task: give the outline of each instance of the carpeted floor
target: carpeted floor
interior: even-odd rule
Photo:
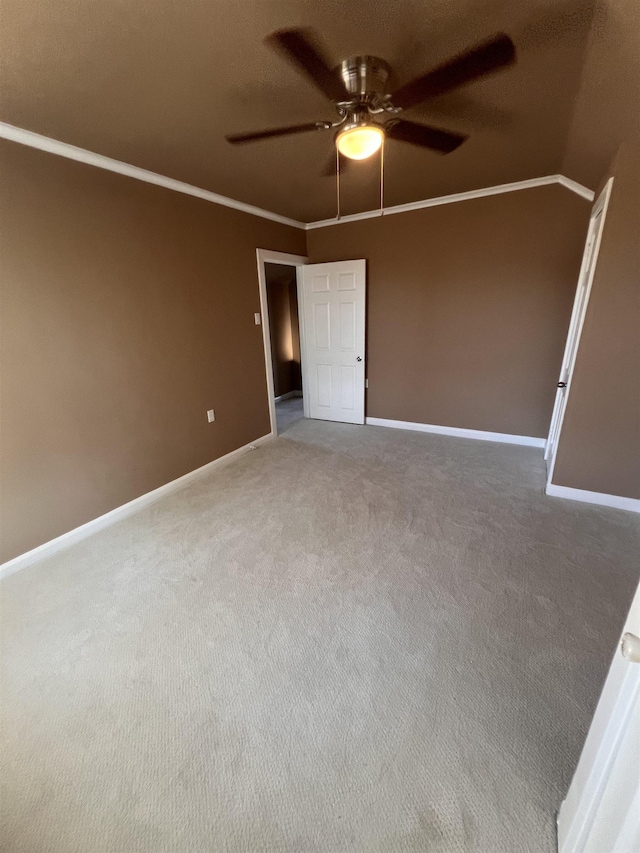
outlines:
[[[540,450],[385,429],[299,420],[276,441],[40,565],[13,575],[2,584],[4,741],[3,849],[12,853],[183,853],[466,851],[485,853],[551,853],[555,848],[554,813],[566,792],[636,581],[637,516],[544,497]]]
[[[293,397],[276,403],[276,413],[278,433],[280,435],[285,432],[298,421],[304,417],[303,410],[303,401],[301,397]]]

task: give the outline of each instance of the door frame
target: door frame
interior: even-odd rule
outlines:
[[[566,410],[572,385],[573,375],[596,268],[613,182],[613,176],[606,183],[594,204],[591,211],[589,223],[569,328],[558,382],[566,382],[566,387],[562,389],[558,387],[545,448],[544,458],[547,462],[547,486],[551,485]],[[591,255],[589,251],[590,241],[598,216],[600,216],[600,224]],[[551,446],[552,437],[557,427],[557,434],[555,445]],[[579,298],[582,287],[586,288],[582,302]],[[575,339],[572,356],[570,342]]]
[[[277,437],[277,423],[272,359],[271,350],[271,338],[267,294],[267,287],[265,263],[273,263],[295,267],[298,298],[298,321],[300,330],[301,346],[301,366],[303,389],[303,404],[305,413],[307,417],[307,402],[305,392],[305,382],[302,349],[302,341],[303,331],[300,307],[300,301],[301,277],[299,273],[299,268],[308,263],[308,256],[290,254],[272,250],[257,248],[256,252],[262,329],[265,363],[267,392],[272,436]]]

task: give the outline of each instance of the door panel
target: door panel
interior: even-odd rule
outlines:
[[[356,323],[355,306],[354,302],[340,302],[340,347],[343,352],[348,351],[352,352],[355,350],[356,332]]]
[[[353,411],[355,409],[356,389],[357,379],[355,375],[355,368],[342,365],[340,369],[341,406],[343,410]]]
[[[302,273],[302,306],[304,349],[303,362],[308,380],[307,385],[309,416],[314,418],[364,424],[365,350],[366,261],[358,260],[304,266]]]
[[[329,277],[326,273],[321,275],[313,275],[312,280],[312,289],[314,293],[329,292]]]
[[[318,302],[313,305],[314,317],[314,345],[317,350],[328,350],[330,346],[330,307],[328,302]]]
[[[318,396],[317,405],[324,409],[331,409],[332,387],[331,364],[317,364],[317,390]]]

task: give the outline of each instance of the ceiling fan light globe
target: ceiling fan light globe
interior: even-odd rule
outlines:
[[[358,160],[364,160],[376,153],[381,147],[384,137],[384,132],[380,127],[368,125],[370,126],[360,126],[347,129],[338,134],[336,140],[336,144],[339,152],[343,155],[351,159]]]

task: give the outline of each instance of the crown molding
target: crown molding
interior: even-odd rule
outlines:
[[[269,220],[304,230],[310,230],[400,213],[547,185],[558,184],[590,201],[594,199],[594,192],[575,181],[559,174],[510,183],[403,204],[344,216],[339,219],[335,218],[305,223],[147,170],[4,122],[0,122],[0,137],[24,145],[139,180]]]
[[[308,223],[305,230],[312,230],[350,222],[360,221],[398,213],[402,213],[463,201],[543,186],[558,184],[574,192],[589,201],[594,201],[594,192],[572,180],[561,175],[546,176],[438,197],[413,202],[369,211],[343,216],[339,219],[335,218]]]
[[[557,175],[556,177],[559,184],[572,191],[591,202],[595,199],[595,192],[575,181],[562,175]]]
[[[17,143],[112,172],[178,192],[189,195],[252,215],[304,230],[305,223],[218,194],[103,155],[14,126],[0,121],[0,137]]]

